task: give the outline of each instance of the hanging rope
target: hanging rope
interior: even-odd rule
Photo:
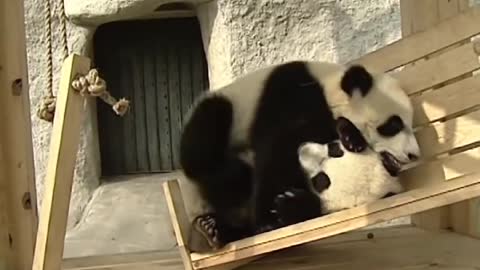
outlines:
[[[37,116],[42,119],[51,122],[53,121],[55,106],[56,99],[53,94],[53,81],[52,58],[52,53],[51,30],[51,11],[50,0],[44,0],[44,24],[45,30],[44,41],[47,45],[47,51],[46,60],[47,64],[46,73],[47,81],[46,85],[47,93],[43,99],[37,111]]]
[[[97,69],[91,69],[86,76],[82,75],[72,82],[72,88],[84,96],[89,96],[98,97],[111,106],[113,110],[117,115],[122,116],[129,110],[129,101],[124,98],[117,101],[107,90],[106,83],[98,74]],[[45,28],[46,28],[44,40],[47,44],[48,51],[47,56],[47,92],[38,109],[37,114],[40,119],[50,122],[53,122],[55,111],[56,98],[53,93],[52,43],[51,34],[52,25],[51,20],[51,11],[50,0],[45,0],[44,15]],[[66,59],[69,55],[68,40],[66,25],[67,19],[65,13],[64,0],[57,0],[55,8],[55,14],[59,14],[60,18],[60,22],[62,39],[62,59]]]
[[[95,69],[91,69],[86,76],[80,76],[72,82],[72,88],[77,91],[83,96],[89,96],[98,97],[102,99],[105,103],[109,104],[117,115],[122,116],[128,111],[129,107],[129,101],[124,98],[117,101],[114,97],[113,98],[107,90],[106,83],[98,74],[98,71]]]

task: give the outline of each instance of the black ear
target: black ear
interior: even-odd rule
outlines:
[[[357,89],[361,92],[362,96],[367,95],[373,85],[373,78],[371,74],[362,66],[358,65],[354,65],[349,67],[343,76],[341,82],[341,88],[350,96],[352,96],[354,91]]]

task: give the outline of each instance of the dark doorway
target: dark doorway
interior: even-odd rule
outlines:
[[[131,111],[122,118],[117,117],[109,106],[100,101],[98,103],[98,124],[102,169],[102,175],[107,176],[137,173],[168,172],[179,168],[178,159],[178,142],[183,119],[194,98],[208,88],[208,73],[199,24],[196,18],[168,19],[116,22],[103,25],[96,31],[94,39],[95,65],[107,82],[107,86],[112,95],[118,98],[125,97],[131,101]]]

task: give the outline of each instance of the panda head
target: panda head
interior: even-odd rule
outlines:
[[[384,73],[374,73],[359,65],[355,65],[347,68],[341,79],[341,88],[349,97],[349,109],[341,112],[343,115],[349,119],[359,128],[374,151],[380,153],[384,152],[393,155],[398,162],[405,164],[415,160],[420,156],[420,151],[418,143],[414,135],[413,128],[413,107],[409,98],[405,91],[400,86],[399,82],[389,75]]]

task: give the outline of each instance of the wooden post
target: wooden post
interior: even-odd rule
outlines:
[[[28,86],[23,1],[19,0],[0,0],[0,141],[0,269],[17,270],[30,270],[32,265],[34,247],[37,224],[37,214],[31,130],[30,109]]]
[[[71,83],[76,75],[80,74],[85,75],[90,70],[90,62],[88,58],[76,55],[71,55],[65,60],[62,68],[60,85],[57,96],[57,100],[52,133],[51,137],[49,157],[45,182],[44,199],[41,211],[34,259],[33,270],[60,270],[63,257],[64,245],[74,171],[81,130],[81,123],[84,118],[85,106],[85,98],[71,88]]]
[[[423,31],[435,25],[441,21],[459,14],[469,8],[469,0],[400,0],[402,33],[403,37]],[[475,209],[479,204],[480,199],[472,199],[455,204],[423,212],[412,216],[412,222],[417,226],[429,229],[443,229],[450,228],[455,231],[473,236],[480,237],[480,211]]]

